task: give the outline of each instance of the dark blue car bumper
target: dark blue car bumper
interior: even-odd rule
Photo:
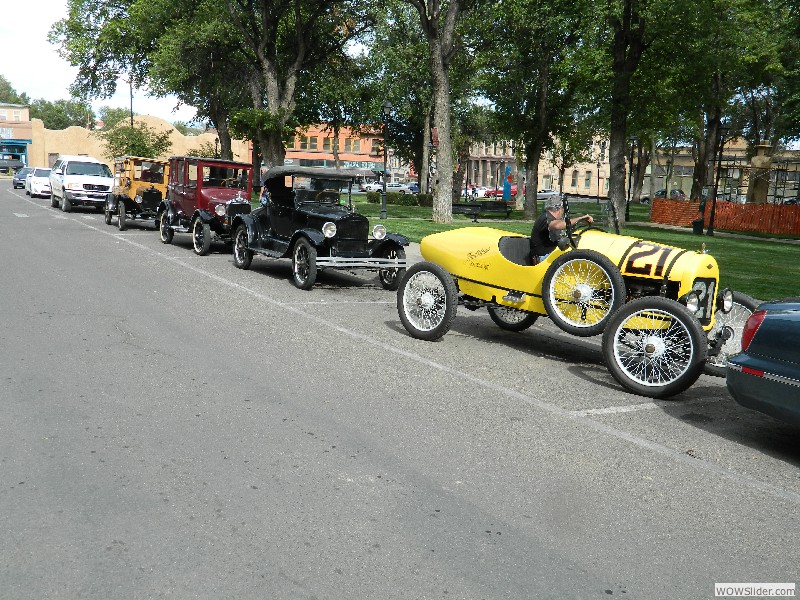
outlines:
[[[727,388],[735,400],[741,405],[764,413],[791,424],[800,425],[800,373],[795,373],[796,369],[790,369],[785,373],[778,373],[774,362],[752,357],[745,354],[739,354],[729,359],[726,378]]]

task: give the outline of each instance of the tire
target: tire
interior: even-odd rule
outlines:
[[[651,296],[633,300],[614,313],[607,324],[602,341],[602,353],[607,366],[612,375],[622,386],[635,393],[653,398],[666,398],[686,390],[696,381],[702,372],[706,357],[706,338],[699,321],[682,305],[673,300],[661,297]]]
[[[531,327],[535,323],[538,318],[538,314],[503,306],[488,306],[488,312],[490,317],[497,326],[506,331],[519,332],[523,331]]]
[[[725,326],[731,327],[733,333],[732,337],[725,342],[717,356],[708,356],[704,369],[705,373],[713,376],[726,377],[726,365],[728,357],[733,354],[738,353],[741,349],[742,332],[747,319],[756,309],[759,302],[744,293],[733,291],[733,307],[730,312],[726,314],[719,310],[715,311],[715,325],[707,334],[709,340],[713,339],[718,331]]]
[[[590,250],[573,250],[557,258],[548,269],[544,277],[542,287],[543,302],[548,315],[559,328],[568,333],[582,337],[589,337],[602,333],[610,316],[625,303],[625,283],[619,270],[603,254]]]
[[[192,239],[194,252],[200,256],[204,256],[209,253],[211,241],[211,233],[210,226],[199,218],[196,218],[193,223],[192,230]]]
[[[168,212],[166,209],[161,212],[159,220],[159,227],[160,239],[162,243],[167,244],[171,244],[174,236],[174,232],[169,226],[169,221]]]
[[[248,249],[247,240],[247,226],[243,224],[237,228],[234,236],[233,251],[233,256],[234,264],[237,268],[245,270],[249,269],[253,258],[253,252]]]
[[[299,238],[295,245],[292,256],[292,272],[294,285],[300,289],[304,290],[308,290],[312,288],[316,280],[317,272],[316,260],[317,256],[317,251],[306,238]]]
[[[124,201],[120,198],[117,205],[118,213],[118,227],[120,231],[124,231],[127,227],[127,223],[125,205]]]
[[[110,208],[109,203],[106,204],[105,213],[105,222],[107,225],[111,225],[112,221],[112,216],[113,216]]]
[[[66,197],[62,196],[61,203],[61,209],[62,211],[67,213],[71,212],[71,203]]]
[[[383,289],[390,291],[394,291],[398,289],[400,281],[405,273],[406,268],[388,268],[379,270],[378,275],[379,280]],[[383,253],[383,258],[396,259],[405,260],[406,256],[404,248],[400,246],[392,246]]]
[[[59,206],[59,202],[57,198],[54,194],[51,193],[51,207],[56,208],[60,207]]]
[[[401,280],[397,293],[397,307],[399,316],[404,327],[414,338],[430,341],[438,340],[448,332],[457,313],[458,293],[452,276],[438,265],[428,262],[419,262],[410,267]]]

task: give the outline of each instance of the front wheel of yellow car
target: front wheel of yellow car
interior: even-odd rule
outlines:
[[[439,266],[429,262],[418,262],[408,269],[400,282],[397,294],[397,310],[402,323],[408,332],[415,338],[430,341],[438,340],[448,332],[456,315],[458,300],[458,293],[452,276]]]
[[[624,304],[626,294],[624,281],[620,272],[604,255],[592,250],[572,250],[558,257],[550,266],[544,276],[542,288],[543,302],[548,315],[558,327],[570,334],[583,337],[593,336],[602,333],[610,316]]]
[[[506,331],[519,332],[526,330],[534,324],[539,316],[538,314],[503,306],[489,306],[487,309],[490,317],[497,326]]]
[[[702,372],[706,357],[706,338],[699,322],[684,306],[671,299],[654,296],[648,296],[631,301],[614,313],[608,323],[602,338],[602,353],[607,366],[612,375],[623,387],[637,394],[654,398],[665,398],[684,391],[694,384]]]

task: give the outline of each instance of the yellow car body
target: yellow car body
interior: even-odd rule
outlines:
[[[501,251],[501,240],[510,238],[513,246],[522,247],[530,240],[527,236],[487,227],[474,227],[448,231],[427,236],[421,241],[421,253],[426,260],[441,266],[456,279],[459,291],[464,295],[519,310],[546,315],[543,299],[543,280],[548,269],[556,259],[572,250],[555,250],[543,262],[532,265],[514,259]],[[582,250],[593,250],[608,258],[620,271],[625,282],[628,300],[641,296],[660,295],[677,301],[693,290],[701,300],[695,315],[705,331],[710,330],[713,326],[719,278],[717,261],[710,255],[700,251],[691,251],[631,237],[608,233],[595,229],[588,229],[575,236],[576,248]]]

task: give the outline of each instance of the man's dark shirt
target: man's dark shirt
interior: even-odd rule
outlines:
[[[531,251],[533,256],[537,257],[546,255],[553,251],[556,247],[558,238],[555,234],[561,234],[557,231],[551,232],[549,224],[557,218],[549,211],[546,210],[538,216],[533,225],[531,236]],[[556,240],[552,239],[556,236]]]

